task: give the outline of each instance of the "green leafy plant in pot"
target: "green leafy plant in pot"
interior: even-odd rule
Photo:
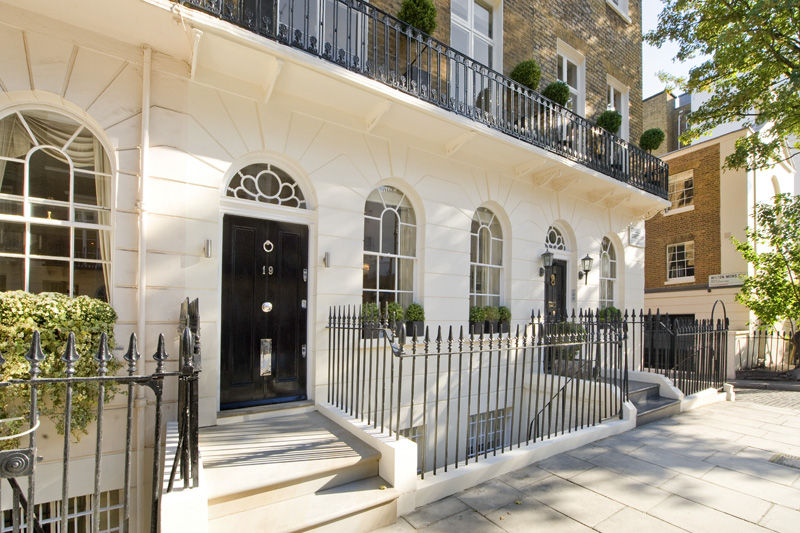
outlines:
[[[404,317],[404,311],[402,307],[399,303],[395,302],[389,302],[386,306],[386,318],[390,325],[397,322],[402,322]]]
[[[642,133],[639,140],[639,146],[651,154],[653,150],[657,150],[665,139],[665,133],[659,128],[650,128]]]
[[[598,322],[615,322],[621,320],[622,316],[621,311],[617,308],[613,306],[608,306],[598,311],[596,316]]]
[[[499,320],[500,316],[498,307],[492,306],[487,306],[484,308],[485,312],[485,317],[486,327],[489,333],[493,333],[498,331],[497,324]]]
[[[556,81],[547,85],[541,95],[561,106],[566,106],[570,98],[570,90],[568,85],[562,81]]]
[[[436,20],[437,10],[432,0],[404,0],[396,16],[403,22],[421,31],[426,34],[431,35],[436,28],[437,24]]]
[[[381,326],[380,321],[380,311],[377,303],[371,302],[367,302],[362,305],[362,337],[368,339],[377,338],[379,334],[378,328]]]
[[[417,303],[412,303],[406,308],[405,313],[407,335],[412,336],[422,336],[424,333],[424,320],[425,318],[423,306]]]
[[[499,319],[498,328],[501,333],[508,333],[510,329],[511,312],[509,308],[505,306],[500,306],[498,309],[499,315]]]
[[[469,321],[471,325],[472,333],[479,334],[483,332],[483,328],[486,320],[486,315],[485,308],[481,306],[471,306],[469,310]]]
[[[607,110],[601,113],[597,119],[597,125],[607,131],[615,135],[618,133],[622,124],[622,115],[618,112],[614,110]]]

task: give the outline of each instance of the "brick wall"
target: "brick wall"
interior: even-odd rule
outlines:
[[[541,89],[557,78],[557,39],[559,38],[583,54],[586,62],[586,117],[594,121],[606,108],[608,73],[630,88],[629,96],[630,140],[637,143],[642,130],[641,35],[641,0],[629,0],[630,24],[626,22],[603,0],[558,0],[547,2],[534,2],[530,0],[507,0],[503,5],[503,73],[507,75],[520,61],[532,58],[538,62],[542,70]],[[437,10],[437,26],[433,36],[449,44],[450,22],[450,0],[434,0]],[[396,15],[403,0],[373,0],[374,5]]]
[[[677,289],[697,285],[706,286],[709,275],[720,273],[720,148],[719,144],[715,143],[708,147],[699,149],[668,160],[671,175],[694,169],[694,210],[666,216],[658,214],[646,222],[645,279],[645,289],[664,289],[667,280],[666,245],[688,241],[694,241],[695,253],[695,281],[685,284],[667,285]]]
[[[659,149],[652,151],[653,155],[660,156],[666,153],[677,149],[677,120],[675,106],[675,97],[667,91],[663,91],[644,100],[642,111],[643,111],[642,126],[643,131],[652,128],[660,128],[665,134],[665,138]]]

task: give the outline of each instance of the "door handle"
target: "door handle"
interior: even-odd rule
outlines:
[[[271,312],[273,308],[273,306],[271,302],[266,302],[266,301],[262,303],[261,308],[262,312],[267,313]]]

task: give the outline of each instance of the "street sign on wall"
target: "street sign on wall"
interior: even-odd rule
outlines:
[[[709,275],[708,284],[709,288],[732,287],[739,286],[743,284],[746,273],[731,273],[725,274]]]

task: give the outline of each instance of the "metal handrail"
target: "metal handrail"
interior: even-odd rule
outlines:
[[[274,0],[175,0],[181,4],[207,13],[267,38],[304,51],[328,61],[521,140],[582,164],[618,180],[666,199],[668,167],[663,161],[537,93],[363,0],[289,0],[277,17]]]

